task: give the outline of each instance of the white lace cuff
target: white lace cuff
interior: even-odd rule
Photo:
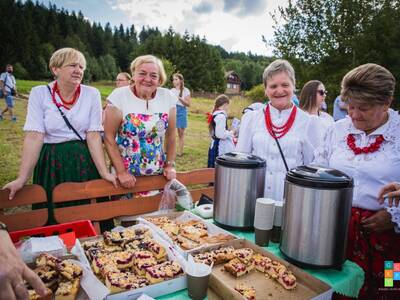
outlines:
[[[390,207],[385,207],[388,213],[389,212],[391,215],[391,220],[394,224],[394,229],[396,233],[400,233],[400,207],[397,207],[394,206]]]

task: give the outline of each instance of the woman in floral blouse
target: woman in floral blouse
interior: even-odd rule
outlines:
[[[132,80],[132,85],[115,89],[109,96],[104,127],[105,131],[105,145],[119,181],[124,188],[133,188],[136,180],[135,176],[163,174],[169,180],[174,179],[176,175],[175,167],[176,145],[175,139],[176,119],[176,97],[167,89],[160,87],[166,82],[166,75],[162,62],[157,58],[151,55],[138,56],[131,64]],[[164,139],[166,148],[166,154],[164,150]]]

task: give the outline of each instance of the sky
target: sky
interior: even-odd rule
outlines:
[[[87,19],[93,22],[100,22],[103,26],[109,21],[112,26],[118,26],[122,23],[126,28],[134,24],[138,32],[144,26],[157,27],[162,31],[166,31],[171,25],[176,32],[183,34],[185,31],[206,38],[209,44],[219,45],[229,52],[238,51],[246,53],[250,51],[254,54],[271,55],[273,50],[262,41],[262,34],[268,39],[273,38],[273,23],[270,13],[276,11],[279,6],[286,6],[289,0],[156,0],[49,0],[59,8],[63,7],[70,12],[80,10]],[[47,5],[49,1],[42,1]]]

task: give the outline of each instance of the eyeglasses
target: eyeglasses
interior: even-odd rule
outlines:
[[[326,96],[327,95],[327,91],[325,90],[317,90],[317,91],[320,96],[324,96],[325,95]]]

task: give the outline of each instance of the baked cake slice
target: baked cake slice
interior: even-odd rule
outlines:
[[[75,280],[77,278],[82,276],[83,272],[82,273],[82,268],[77,264],[73,262],[65,260],[60,263],[59,262],[56,266],[56,268],[60,273],[63,276],[67,279],[71,281]]]
[[[229,247],[223,247],[212,251],[214,259],[215,264],[218,264],[226,262],[234,258],[235,257],[234,254],[235,249],[231,246],[227,246]]]
[[[265,256],[258,253],[254,255],[253,258],[255,266],[256,269],[261,272],[265,273],[266,271],[266,267],[267,265],[271,265],[272,261],[271,259]]]
[[[60,281],[57,289],[55,293],[55,300],[75,300],[77,296],[79,289],[80,279],[78,278],[72,281],[66,280],[68,281]]]
[[[237,258],[235,258],[233,259],[224,265],[225,270],[229,272],[232,275],[236,277],[239,277],[244,275],[248,273],[252,270],[254,269],[254,262],[251,262],[248,264],[243,263],[242,261]]]
[[[108,273],[105,280],[105,283],[107,287],[111,292],[111,294],[122,292],[128,290],[140,288],[148,285],[149,283],[147,279],[141,277],[137,277],[136,275],[132,273],[123,272],[120,272],[116,273]]]
[[[249,248],[242,248],[238,249],[235,249],[234,252],[234,256],[246,264],[249,264],[252,260],[254,253],[253,249]]]
[[[235,286],[235,290],[241,294],[245,299],[250,300],[255,300],[256,298],[256,293],[254,287],[249,287],[243,283],[239,283]]]

